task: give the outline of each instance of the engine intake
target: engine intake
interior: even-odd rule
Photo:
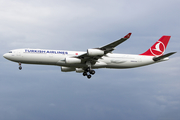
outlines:
[[[104,55],[104,51],[103,50],[95,49],[88,49],[87,52],[88,56],[96,56],[101,55],[99,56]]]

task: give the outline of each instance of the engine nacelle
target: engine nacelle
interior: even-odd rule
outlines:
[[[88,49],[87,52],[88,55],[91,56],[104,55],[104,51],[103,50],[95,49]]]
[[[66,67],[62,66],[61,69],[62,72],[68,72],[75,71],[75,68],[71,67]]]
[[[75,58],[66,58],[65,61],[67,64],[74,64],[81,63],[81,59]]]
[[[85,72],[84,71],[84,69],[82,68],[76,68],[76,72],[79,73]]]

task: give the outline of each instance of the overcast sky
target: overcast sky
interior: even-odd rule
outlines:
[[[118,120],[180,120],[180,56],[180,0],[152,0],[148,1],[140,0],[110,0],[112,1],[102,0],[68,0],[64,1],[60,0],[0,0],[0,67],[0,120],[7,120],[81,120]],[[117,47],[114,53],[139,54],[144,52],[151,46],[163,35],[170,35],[171,38],[165,53],[177,51],[175,55],[171,56],[169,61],[143,67],[123,70],[103,69],[96,70],[96,74],[89,80],[81,74],[73,72],[67,73],[61,72],[60,67],[56,66],[29,65],[23,64],[23,70],[19,72],[17,63],[11,62],[3,58],[2,55],[12,49],[23,48],[35,48],[85,51],[89,48],[93,48],[103,46],[120,38],[132,31],[132,37]]]

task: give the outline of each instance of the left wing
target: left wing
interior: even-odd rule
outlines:
[[[116,41],[104,46],[99,48],[89,49],[86,51],[88,52],[79,56],[76,57],[82,60],[82,62],[91,61],[91,62],[93,61],[95,62],[100,58],[108,53],[112,52],[115,48],[117,46],[125,41],[129,38],[130,38],[130,37],[132,33],[128,33],[127,35],[120,39]]]

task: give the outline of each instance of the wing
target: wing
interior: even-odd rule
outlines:
[[[120,39],[114,42],[99,48],[100,50],[104,50],[106,54],[107,53],[108,53],[114,50],[114,48],[120,44],[125,41],[129,38],[130,38],[130,37],[132,33],[128,33],[127,35]]]
[[[94,61],[95,62],[100,58],[108,53],[112,52],[115,48],[117,46],[125,41],[129,38],[130,38],[130,37],[132,33],[128,33],[127,35],[120,39],[116,41],[102,47],[92,49],[97,51],[101,51],[104,53],[102,54],[101,54],[97,55],[99,54],[95,55],[89,55],[88,53],[89,48],[87,51],[87,53],[83,54],[79,56],[76,57],[80,59],[81,59],[83,63],[87,61],[92,61],[90,62]]]

